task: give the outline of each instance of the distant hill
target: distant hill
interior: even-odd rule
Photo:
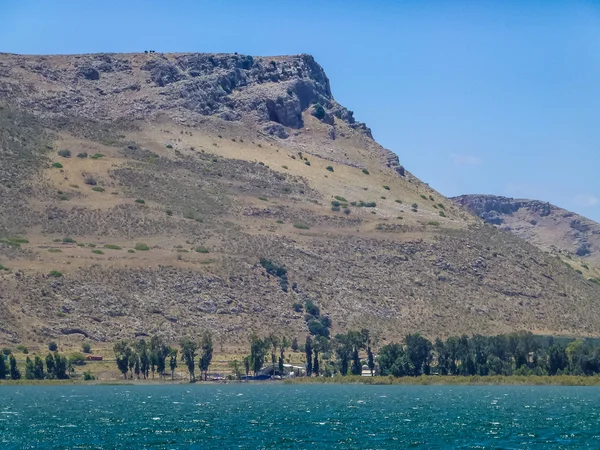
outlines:
[[[271,331],[301,338],[308,331],[304,315],[293,305],[311,300],[333,320],[334,332],[366,327],[382,339],[397,340],[416,330],[430,337],[467,333],[492,334],[520,330],[549,334],[600,336],[600,318],[588,312],[600,308],[600,287],[554,257],[511,234],[485,224],[452,201],[435,192],[401,165],[397,155],[375,143],[367,126],[355,120],[353,113],[335,101],[326,73],[310,55],[255,57],[233,54],[175,54],[141,53],[43,56],[0,55],[0,331],[0,343],[95,340],[110,343],[118,339],[157,333],[170,340],[211,330],[221,342],[240,343],[253,331],[263,334]],[[587,258],[595,257],[594,229],[580,218],[562,218],[570,229],[581,234],[572,251],[589,243]],[[549,216],[531,213],[539,228]],[[519,216],[521,207],[501,219]]]
[[[587,218],[545,202],[534,200],[516,199],[490,195],[463,195],[453,199],[459,204],[465,207],[488,223],[509,231],[546,251],[580,257],[584,260],[600,268],[600,224]]]

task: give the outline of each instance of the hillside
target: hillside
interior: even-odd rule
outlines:
[[[222,342],[241,343],[249,333],[274,331],[300,337],[307,332],[303,314],[294,312],[293,305],[311,299],[333,320],[334,331],[365,326],[388,341],[415,330],[432,337],[463,333],[491,334],[524,329],[542,333],[600,336],[600,321],[588,312],[600,306],[600,287],[547,253],[509,233],[488,226],[413,176],[392,153],[375,143],[368,128],[334,100],[325,71],[308,55],[265,58],[219,54],[172,54],[143,53],[58,56],[0,55],[0,290],[0,343],[92,340],[106,342],[159,332],[169,339],[210,329]]]
[[[585,272],[598,276],[598,271],[589,268],[600,269],[600,224],[580,215],[563,209],[548,203],[535,200],[516,199],[490,195],[464,195],[454,198],[454,200],[487,222],[497,227],[511,232],[544,250],[568,260]]]

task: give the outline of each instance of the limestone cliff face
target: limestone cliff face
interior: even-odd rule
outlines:
[[[596,263],[600,263],[600,224],[581,216],[545,202],[534,200],[517,199],[490,195],[464,195],[454,198],[456,202],[465,207],[485,221],[499,227],[506,229],[546,250],[561,251],[589,259]]]
[[[19,104],[39,113],[62,114],[70,112],[103,120],[130,119],[147,119],[159,112],[169,112],[180,119],[198,120],[198,116],[216,116],[228,121],[251,120],[264,124],[266,128],[283,137],[287,134],[274,124],[294,129],[303,128],[302,113],[314,104],[323,108],[322,120],[329,121],[334,116],[371,137],[371,131],[363,124],[355,121],[352,112],[337,103],[332,95],[329,81],[322,67],[309,55],[273,57],[256,57],[234,54],[166,54],[150,53],[146,54],[104,54],[69,56],[21,56],[4,54],[0,60],[0,93]],[[43,83],[30,84],[26,90],[21,82],[33,77],[39,75]]]

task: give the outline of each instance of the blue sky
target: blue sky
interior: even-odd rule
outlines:
[[[159,51],[236,52],[257,55],[312,53],[328,73],[336,99],[372,128],[376,140],[398,154],[403,165],[446,196],[468,193],[487,193],[545,200],[600,221],[600,3],[577,1],[391,1],[191,1],[59,1],[0,0],[0,51],[39,54],[67,53]]]

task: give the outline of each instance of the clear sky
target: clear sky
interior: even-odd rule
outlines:
[[[378,142],[397,153],[402,163],[416,175],[447,196],[469,193],[485,193],[545,200],[600,221],[600,1],[407,1],[338,1],[218,1],[64,0],[60,1],[0,0],[0,51],[33,54],[158,51],[236,52],[255,55],[311,53],[325,69],[330,79],[335,98],[369,126]]]

